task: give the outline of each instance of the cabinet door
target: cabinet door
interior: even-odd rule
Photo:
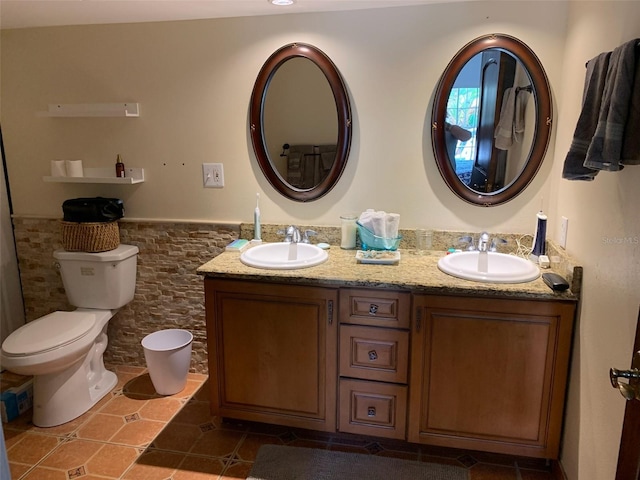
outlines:
[[[412,338],[412,364],[409,434],[409,441],[545,458],[557,458],[560,436],[574,313],[574,303],[509,300],[504,299],[427,296],[415,296],[415,329]]]
[[[337,343],[337,322],[334,318],[334,310],[337,306],[337,290],[324,288],[212,279],[206,278],[205,283],[206,306],[212,415],[327,431],[336,431]]]

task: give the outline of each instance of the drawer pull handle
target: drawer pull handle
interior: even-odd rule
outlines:
[[[369,309],[369,314],[372,315],[376,315],[378,310],[379,306],[375,304],[370,304]]]
[[[368,407],[367,412],[367,416],[370,417],[375,417],[376,415],[376,408],[374,407]]]
[[[368,356],[370,361],[374,361],[378,359],[378,355],[376,351],[374,350],[372,350],[368,352]]]

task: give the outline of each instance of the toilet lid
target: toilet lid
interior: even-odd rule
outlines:
[[[26,324],[9,335],[2,345],[2,349],[6,355],[22,356],[45,352],[68,344],[86,335],[94,325],[96,317],[86,312],[62,312],[58,311],[44,316]]]

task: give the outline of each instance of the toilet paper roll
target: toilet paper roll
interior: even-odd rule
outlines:
[[[72,177],[83,177],[83,169],[82,160],[66,160],[66,170],[67,176]]]
[[[66,170],[66,164],[65,160],[52,160],[51,163],[51,176],[56,177],[62,177],[67,175]]]

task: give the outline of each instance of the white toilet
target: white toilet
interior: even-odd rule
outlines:
[[[78,308],[72,312],[57,311],[30,322],[10,334],[2,344],[0,366],[17,374],[34,376],[33,423],[41,427],[49,427],[62,424],[74,419],[86,412],[117,384],[116,374],[105,369],[103,361],[103,354],[107,346],[107,325],[118,309],[134,299],[138,247],[130,245],[121,245],[114,250],[98,253],[72,252],[57,250],[53,255],[59,266],[64,287],[70,303]]]

